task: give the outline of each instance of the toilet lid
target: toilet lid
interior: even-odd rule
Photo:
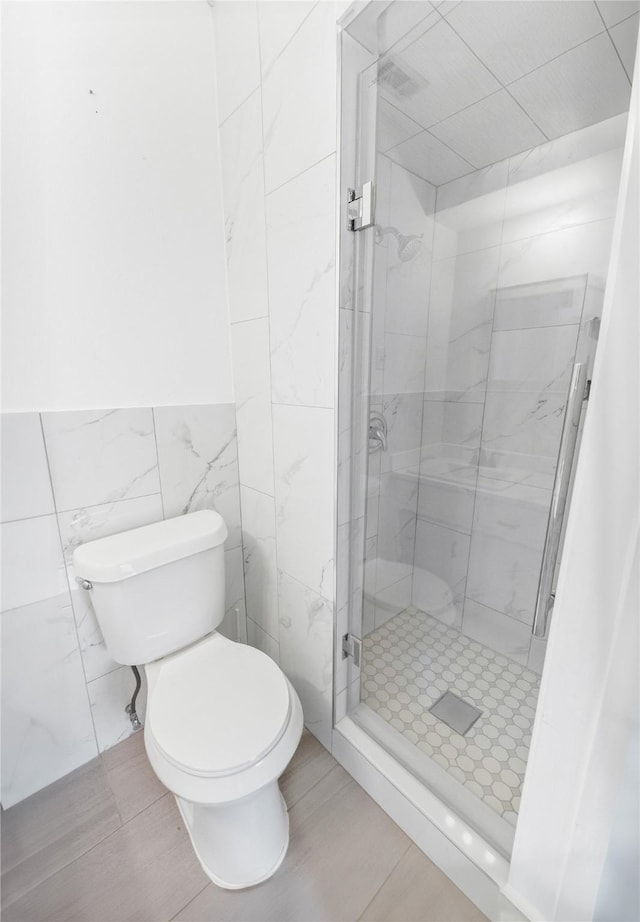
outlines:
[[[190,773],[209,776],[230,774],[256,763],[276,745],[287,726],[291,707],[288,683],[277,665],[265,654],[254,648],[215,636],[162,663],[150,700],[147,723],[155,742],[169,760]]]

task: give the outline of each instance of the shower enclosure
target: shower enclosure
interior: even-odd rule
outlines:
[[[349,48],[343,47],[341,174],[353,177],[353,189],[344,192],[340,279],[338,618],[343,652],[337,654],[337,716],[347,715],[506,858],[511,853],[553,606],[554,582],[561,556],[562,531],[588,398],[607,271],[627,120],[638,17],[627,5],[586,2],[411,2],[370,4],[346,26]]]

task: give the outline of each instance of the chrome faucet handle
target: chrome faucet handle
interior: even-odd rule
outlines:
[[[387,451],[387,426],[386,421],[382,415],[377,413],[370,416],[368,434],[370,451],[374,452],[380,450]]]

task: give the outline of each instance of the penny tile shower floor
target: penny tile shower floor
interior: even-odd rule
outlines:
[[[511,824],[515,825],[528,754],[540,678],[523,666],[489,649],[422,612],[409,607],[363,639],[362,701]],[[459,735],[427,710],[448,690],[480,709],[483,713],[465,736]]]

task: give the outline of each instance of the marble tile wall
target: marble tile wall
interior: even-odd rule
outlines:
[[[248,638],[278,661],[300,694],[307,727],[330,749],[332,715],[335,525],[335,379],[337,323],[335,255],[336,251],[337,19],[348,4],[340,2],[215,3],[214,28],[217,54],[223,194],[226,235],[234,383],[236,393]]]
[[[76,584],[72,560],[73,551],[80,543],[202,508],[215,508],[226,520],[230,533],[225,547],[227,614],[221,630],[234,638],[245,611],[235,414],[235,405],[222,405],[12,414],[2,415],[2,725],[2,805],[7,808],[128,736],[132,729],[124,709],[135,688],[131,670],[113,661],[105,648],[87,592]],[[136,705],[140,716],[144,717],[145,684]]]
[[[599,314],[607,271],[626,122],[623,115],[573,133],[438,188],[427,348],[416,546],[412,602],[492,648],[540,670],[544,654],[543,645],[530,636],[552,484],[571,369],[576,358],[593,357],[587,343],[590,318]]]
[[[415,549],[418,502],[418,482],[416,474],[420,453],[428,312],[436,188],[379,153],[376,168],[377,189],[376,222],[382,230],[373,249],[373,274],[371,339],[370,412],[381,412],[387,424],[387,451],[369,455],[366,522],[367,560],[364,576],[365,607],[368,617],[365,629],[372,630],[404,609],[410,602]],[[390,227],[403,236],[415,235],[421,238],[420,248],[412,260],[402,261],[397,238]],[[376,141],[379,150],[384,144],[385,121],[380,119]]]

